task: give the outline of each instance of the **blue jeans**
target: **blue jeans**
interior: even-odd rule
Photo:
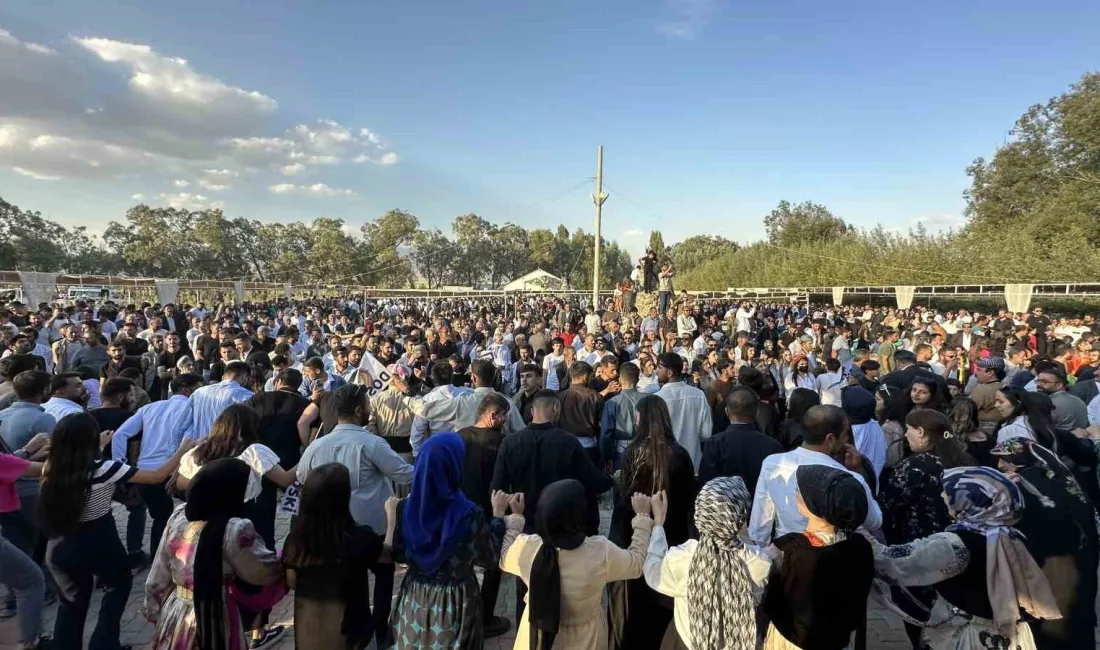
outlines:
[[[661,291],[658,297],[659,302],[658,309],[659,316],[664,316],[668,309],[671,299],[671,292]]]
[[[120,540],[111,513],[92,521],[81,523],[75,531],[62,537],[51,538],[47,545],[46,562],[58,585],[59,605],[54,631],[53,643],[56,648],[81,648],[84,634],[84,626],[94,585],[94,577],[100,577],[104,590],[96,625],[87,650],[119,650],[120,624],[131,588],[132,579],[126,551]]]
[[[30,557],[5,538],[0,537],[0,582],[14,592],[17,603],[17,618],[19,641],[23,643],[33,643],[42,636],[42,613],[44,601],[45,585],[41,569]]]

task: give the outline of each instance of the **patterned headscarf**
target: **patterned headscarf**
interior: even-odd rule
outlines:
[[[1020,607],[1038,619],[1057,619],[1061,616],[1047,580],[1024,544],[1023,535],[1012,526],[1020,519],[1024,506],[1023,496],[1018,487],[1004,474],[987,467],[961,467],[944,471],[943,484],[948,504],[956,521],[946,528],[950,532],[965,530],[983,535],[986,540],[986,582],[995,622],[1001,633],[1014,639]]]
[[[739,553],[743,546],[738,534],[748,518],[751,506],[751,497],[741,477],[721,477],[710,480],[701,490],[696,500],[695,521],[700,534],[700,539],[688,571],[688,606],[691,622],[691,645],[696,650],[752,650],[756,644],[756,626],[749,571]]]
[[[1039,488],[1047,483],[1056,485],[1088,510],[1092,510],[1092,505],[1071,472],[1055,454],[1032,439],[1021,437],[1013,437],[998,444],[990,451],[991,455],[1002,458],[1018,469],[1013,479],[1020,487],[1030,493],[1046,508],[1052,508],[1075,504],[1058,504]]]

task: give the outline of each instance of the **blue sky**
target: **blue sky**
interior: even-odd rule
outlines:
[[[446,231],[453,216],[473,211],[494,222],[592,229],[593,211],[585,180],[594,175],[596,145],[605,145],[605,234],[638,252],[651,229],[662,229],[667,242],[706,232],[748,242],[763,235],[762,217],[780,200],[820,202],[853,224],[904,229],[920,221],[936,228],[956,224],[962,215],[967,164],[992,153],[1027,106],[1058,94],[1100,62],[1100,2],[812,2],[758,3],[700,0],[514,2],[453,0],[448,2],[160,2],[7,0],[0,13],[0,136],[0,197],[63,222],[100,230],[140,199],[152,205],[223,206],[228,215],[282,221],[338,216],[355,227],[391,208],[403,208]]]

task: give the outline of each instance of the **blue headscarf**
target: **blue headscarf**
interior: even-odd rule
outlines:
[[[436,433],[423,445],[415,462],[413,481],[410,494],[404,505],[402,537],[407,557],[424,573],[433,574],[450,556],[463,534],[466,517],[477,507],[461,492],[465,457],[465,442],[456,433]]]

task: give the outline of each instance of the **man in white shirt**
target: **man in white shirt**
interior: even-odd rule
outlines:
[[[51,398],[42,405],[42,409],[57,421],[68,415],[75,413],[83,413],[88,399],[88,393],[79,375],[75,373],[66,373],[54,377],[51,384]]]
[[[753,331],[752,320],[756,312],[756,307],[749,307],[746,302],[742,304],[735,314],[736,324],[736,330],[749,332]]]
[[[600,316],[596,314],[593,307],[589,306],[586,310],[586,314],[584,318],[584,324],[588,332],[594,335],[600,333],[601,323]]]
[[[664,353],[658,358],[657,373],[661,388],[656,394],[665,401],[669,411],[673,432],[677,442],[687,450],[697,471],[701,460],[702,442],[711,437],[713,425],[710,405],[703,391],[683,382],[682,378],[684,359],[676,353]]]
[[[1087,415],[1089,426],[1100,426],[1100,394],[1099,394],[1090,401],[1087,407]]]
[[[847,471],[857,478],[866,490],[869,504],[868,514],[863,526],[871,531],[881,528],[882,514],[862,475],[850,468],[862,466],[862,458],[852,445],[848,419],[839,407],[820,405],[811,408],[803,418],[803,446],[786,453],[769,456],[764,460],[756,489],[748,531],[749,537],[756,546],[767,547],[776,538],[789,533],[806,531],[807,519],[799,511],[796,500],[797,487],[795,479],[797,468],[804,465],[824,465]],[[833,456],[845,453],[845,464],[838,463]]]
[[[431,373],[432,380],[435,386],[423,399],[423,404],[428,404],[438,401],[450,400],[462,395],[474,392],[469,388],[452,386],[453,370],[449,363],[443,362],[433,365]],[[453,427],[449,421],[430,421],[418,415],[413,418],[410,440],[413,456],[417,455],[421,446],[435,433],[452,431]]]

